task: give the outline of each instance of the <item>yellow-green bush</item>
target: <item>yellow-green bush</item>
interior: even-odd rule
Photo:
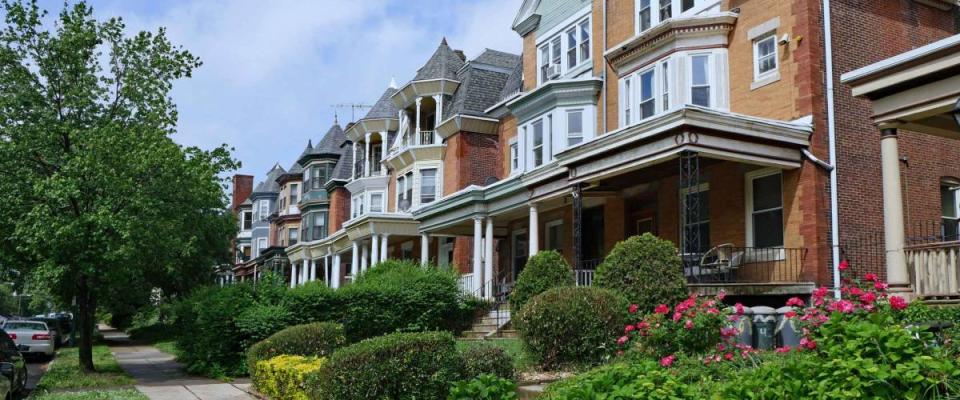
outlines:
[[[256,363],[253,383],[259,392],[274,400],[308,400],[304,385],[306,375],[320,369],[325,362],[326,358],[309,357],[290,355],[280,355],[264,361],[260,361]]]

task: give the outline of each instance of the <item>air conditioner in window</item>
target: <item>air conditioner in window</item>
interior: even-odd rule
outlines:
[[[546,72],[548,79],[554,79],[559,77],[560,75],[560,65],[554,64],[547,67]]]

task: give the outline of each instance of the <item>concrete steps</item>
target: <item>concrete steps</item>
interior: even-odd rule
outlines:
[[[470,330],[464,331],[461,335],[461,339],[474,340],[481,340],[490,337],[516,337],[516,332],[512,330],[506,331],[509,336],[501,336],[504,332],[504,327],[508,325],[510,320],[510,312],[508,304],[502,304],[498,310],[491,311],[486,314],[476,318]]]

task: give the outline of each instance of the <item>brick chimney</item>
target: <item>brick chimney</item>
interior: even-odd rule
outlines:
[[[254,177],[250,175],[234,174],[232,181],[233,191],[231,203],[231,209],[236,210],[237,206],[245,201],[251,194],[253,187],[253,181]]]

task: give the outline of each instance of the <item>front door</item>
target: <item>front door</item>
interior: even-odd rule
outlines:
[[[582,218],[583,224],[581,232],[582,238],[582,253],[583,257],[582,264],[579,269],[594,269],[598,262],[604,255],[604,218],[603,220],[604,209],[602,205],[597,207],[590,208],[582,210]]]

